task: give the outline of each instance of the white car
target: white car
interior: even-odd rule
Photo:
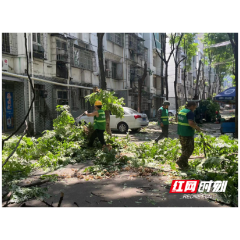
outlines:
[[[141,130],[140,129],[149,125],[149,121],[147,115],[143,113],[139,113],[133,109],[127,107],[123,107],[124,113],[124,115],[122,119],[120,118],[116,118],[116,115],[110,115],[110,128],[113,130],[117,130],[122,133],[125,133],[130,129],[137,132]],[[89,122],[93,123],[94,119],[94,117],[92,117],[82,116],[81,118],[77,119],[76,120],[77,125],[79,122],[84,121],[85,123],[89,123]]]
[[[174,110],[168,110],[168,115],[171,116],[175,116],[176,115],[176,111]]]

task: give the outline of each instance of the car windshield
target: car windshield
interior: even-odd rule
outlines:
[[[130,108],[124,108],[124,113],[127,114],[137,114],[139,113],[135,110]]]

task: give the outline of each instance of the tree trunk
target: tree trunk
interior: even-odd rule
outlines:
[[[202,100],[205,100],[205,85],[204,72],[204,66],[203,68],[203,77],[202,75],[203,79],[203,89]]]
[[[235,49],[234,53],[235,63],[235,77],[236,87],[234,88],[236,88],[235,92],[236,90],[235,105],[235,137],[238,138],[238,33],[234,33]]]
[[[208,98],[212,99],[211,90],[212,87],[211,82],[211,61],[210,63],[209,76],[209,85],[208,94]]]
[[[147,75],[147,64],[145,61],[144,66],[144,72],[141,78],[138,79],[138,112],[141,113],[141,108],[142,92],[142,86],[145,79]]]
[[[166,91],[166,100],[168,100],[168,62],[165,62],[165,77]]]
[[[98,41],[98,58],[99,64],[100,80],[101,78],[100,84],[100,88],[103,90],[107,90],[106,78],[105,77],[105,72],[103,60],[103,41],[104,33],[97,33]],[[105,111],[106,121],[106,132],[110,135],[112,135],[110,125],[110,114],[109,110],[107,110]]]
[[[196,100],[198,100],[199,99],[198,88],[200,73],[201,64],[202,64],[201,60],[199,60],[199,64],[197,76],[196,84],[195,95],[193,99]]]
[[[186,69],[184,69],[184,80],[183,78],[184,84],[184,89],[185,101],[186,103],[187,99],[186,86]],[[185,66],[186,66],[186,65],[185,64]]]
[[[179,113],[178,112],[178,103],[177,88],[177,84],[178,70],[178,65],[175,65],[175,76],[174,87],[175,97],[175,101],[176,113]],[[176,118],[177,118],[177,114],[176,114]]]
[[[100,83],[100,87],[102,90],[106,90],[107,89],[106,82],[104,66],[103,59],[103,39],[104,33],[97,33],[98,41],[98,59],[99,63],[100,79],[101,79]]]

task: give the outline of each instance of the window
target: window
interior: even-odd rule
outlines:
[[[123,45],[123,34],[121,33],[107,33],[107,40],[112,42],[122,47]]]
[[[81,90],[79,89],[74,89],[73,91],[72,89],[71,98],[72,102],[71,100],[72,110],[79,110],[79,106],[77,102],[77,98],[78,92]]]
[[[112,65],[112,78],[115,79],[117,78],[117,64],[113,62]]]
[[[93,52],[81,49],[75,48],[74,49],[74,66],[85,69],[92,71],[93,71]]]
[[[32,33],[33,41],[33,57],[36,58],[44,59],[44,49],[41,44],[41,34],[39,33]]]
[[[67,79],[68,77],[68,69],[65,62],[59,61],[57,61],[56,68],[56,77]]]
[[[66,42],[62,41],[56,40],[56,60],[59,61],[66,62],[68,61],[67,46]]]
[[[41,34],[39,33],[32,33],[33,41],[34,43],[41,44]]]
[[[154,33],[155,39],[155,41],[153,37],[153,49],[155,49],[156,48],[160,50],[161,48],[160,34],[158,33]],[[156,39],[156,44],[155,42]]]
[[[9,33],[2,33],[2,52],[10,53],[10,44]]]
[[[85,98],[83,97],[81,97],[80,100],[80,105],[82,110],[85,110],[86,109],[85,105],[86,106]]]
[[[138,112],[136,110],[129,108],[124,108],[124,113],[127,115],[133,114],[137,114]]]
[[[153,87],[156,88],[157,88],[157,77],[153,77]]]
[[[44,111],[45,107],[45,102],[43,98],[42,99],[42,95],[45,90],[45,85],[35,84],[34,84],[35,100],[35,110],[38,111]]]
[[[64,90],[57,90],[57,105],[68,105],[68,91]]]

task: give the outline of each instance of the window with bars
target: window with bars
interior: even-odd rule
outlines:
[[[138,40],[137,52],[138,54],[144,56],[145,51],[143,42],[139,41]]]
[[[56,41],[56,60],[58,61],[67,62],[68,60],[67,45],[67,43],[63,41],[57,40]]]
[[[138,43],[137,36],[133,34],[128,34],[128,48],[134,51],[137,51],[137,45]]]
[[[71,100],[72,110],[79,110],[79,107],[77,101],[78,97],[77,99],[78,96],[77,96],[80,89],[74,89],[73,91],[72,89],[71,98],[72,102]]]
[[[112,65],[112,78],[115,79],[117,78],[117,64],[113,62]]]
[[[85,110],[86,108],[86,102],[84,97],[81,97],[80,100],[80,105],[82,110]]]
[[[41,34],[39,33],[32,33],[33,41],[34,42],[40,44],[41,44]]]
[[[42,97],[43,92],[45,89],[45,85],[38,84],[34,84],[35,100],[35,110],[38,111],[44,111],[46,104],[43,98]]]
[[[122,47],[123,45],[123,34],[121,33],[107,33],[107,40],[112,42]]]
[[[89,51],[81,49],[75,48],[74,51],[74,66],[85,69],[92,71],[93,71],[93,53]]]
[[[57,105],[68,105],[68,91],[64,90],[57,90]]]
[[[36,58],[44,59],[44,48],[42,47],[41,40],[41,34],[39,33],[32,33],[33,43],[33,57]]]
[[[2,33],[2,52],[10,53],[10,38],[9,33]]]

